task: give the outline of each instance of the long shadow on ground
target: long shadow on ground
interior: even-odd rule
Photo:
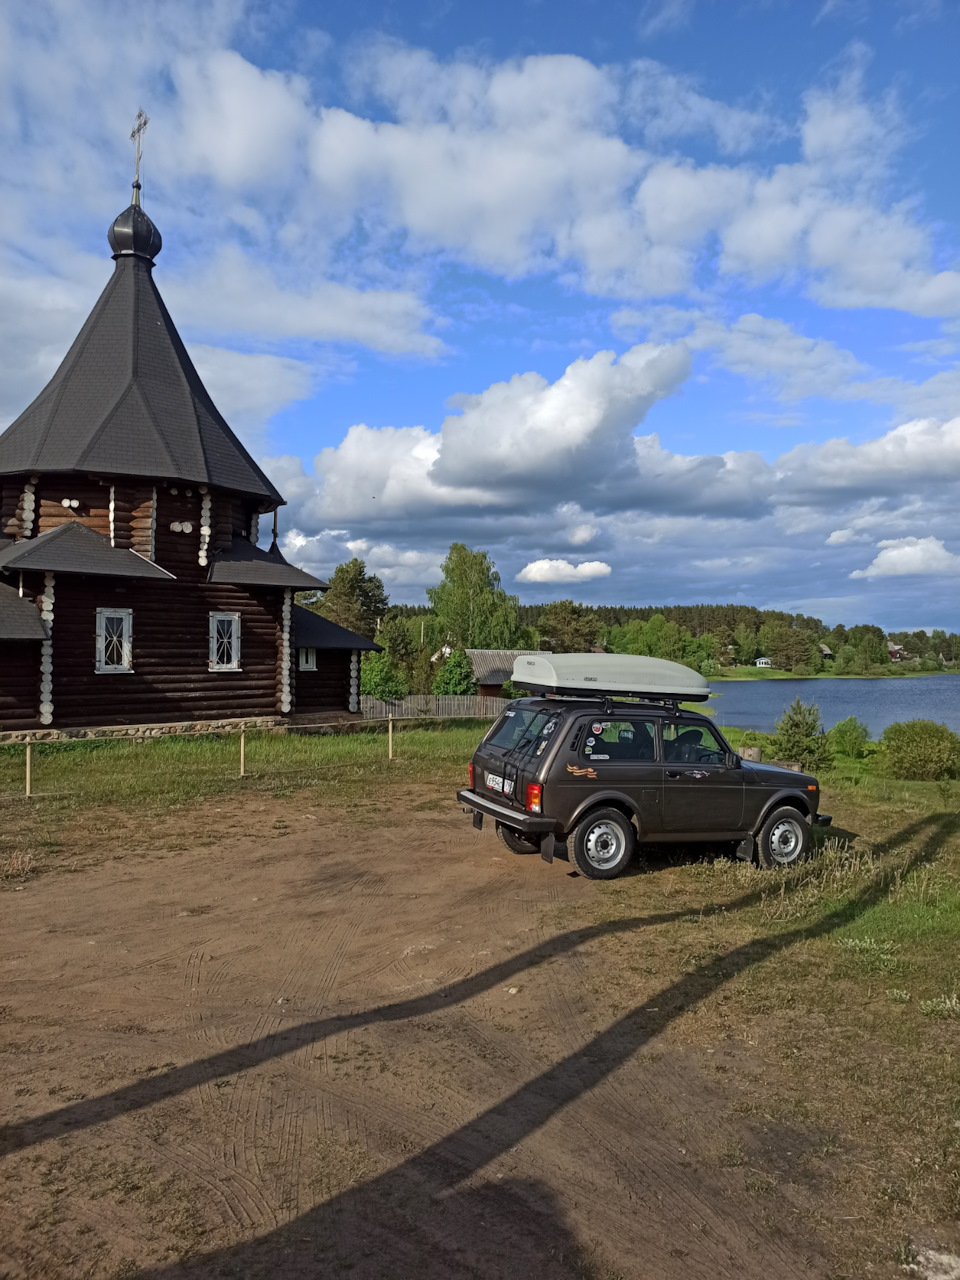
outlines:
[[[170,1266],[140,1272],[141,1280],[223,1276],[303,1278],[313,1280],[341,1275],[435,1278],[581,1277],[592,1273],[568,1228],[563,1225],[552,1190],[539,1182],[463,1188],[463,1183],[530,1135],[629,1060],[685,1011],[697,1006],[738,975],[804,939],[823,938],[857,918],[885,895],[890,877],[882,868],[858,895],[819,921],[744,944],[699,966],[626,1014],[594,1039],[458,1129],[391,1170],[344,1193],[256,1239]],[[365,1025],[421,1016],[467,999],[590,939],[692,916],[689,910],[613,922],[573,931],[427,996],[366,1012],[308,1022],[235,1049],[231,1049],[92,1100],[82,1101],[6,1130],[16,1146],[31,1144],[144,1107],[207,1081],[276,1059],[329,1035]],[[688,1231],[682,1260],[671,1261],[667,1251],[637,1263],[633,1276],[647,1278],[795,1277],[812,1275],[786,1238],[763,1237],[763,1256],[737,1257],[737,1241],[700,1238]],[[880,853],[921,838],[921,844],[899,868],[906,873],[933,859],[958,827],[956,815],[937,815],[914,822],[878,847]],[[754,892],[724,906],[727,912],[755,904],[760,895]],[[557,1243],[554,1257],[543,1254],[549,1241]],[[629,1134],[629,1142],[643,1142],[643,1134]]]

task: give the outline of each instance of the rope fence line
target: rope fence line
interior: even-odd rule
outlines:
[[[17,742],[0,743],[0,748],[24,746],[24,786],[22,792],[0,792],[0,799],[39,799],[48,794],[59,796],[82,794],[78,792],[37,793],[34,788],[34,745],[52,749],[97,743],[127,743],[136,746],[173,739],[192,738],[224,739],[237,735],[239,750],[238,778],[255,777],[247,768],[247,733],[260,733],[268,737],[328,736],[332,737],[375,736],[363,733],[366,726],[382,726],[387,740],[387,761],[394,761],[394,725],[425,725],[425,721],[466,719],[491,720],[497,717],[506,700],[489,698],[452,698],[441,700],[467,704],[470,709],[437,714],[431,711],[415,710],[405,715],[394,715],[392,711],[382,716],[365,714],[361,721],[300,723],[283,725],[281,734],[269,728],[240,722],[231,727],[197,728],[153,735],[156,726],[143,726],[143,735],[126,734],[102,737],[24,738]],[[285,777],[319,767],[315,763],[271,770],[272,777]],[[191,775],[223,776],[222,768],[191,765]],[[478,703],[487,704],[482,715],[475,709]],[[430,695],[430,702],[442,701]]]

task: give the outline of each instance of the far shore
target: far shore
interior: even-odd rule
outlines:
[[[901,670],[892,664],[892,669],[864,674],[821,672],[809,675],[796,675],[791,672],[764,668],[749,668],[739,667],[731,669],[737,674],[728,674],[722,668],[720,674],[707,678],[712,681],[791,680],[830,680],[908,678],[960,674],[959,670],[944,670],[931,672],[914,670]]]

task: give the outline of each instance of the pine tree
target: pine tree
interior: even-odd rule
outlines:
[[[814,703],[806,704],[797,696],[778,722],[771,748],[776,759],[799,763],[802,769],[815,772],[825,771],[831,768],[833,761],[833,754],[829,738],[824,731],[818,706]]]
[[[370,638],[375,636],[378,621],[388,608],[388,602],[382,581],[379,577],[367,574],[364,560],[354,558],[349,561],[337,566],[330,580],[330,585],[319,605],[314,606],[321,615],[348,629]]]

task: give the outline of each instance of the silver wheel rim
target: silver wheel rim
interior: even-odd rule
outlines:
[[[790,864],[798,857],[803,845],[803,829],[799,820],[795,819],[782,819],[773,828],[769,837],[769,847],[771,856],[774,861],[782,865]]]
[[[617,824],[607,821],[602,821],[591,827],[584,841],[584,850],[585,856],[590,865],[600,870],[604,870],[616,864],[623,855],[626,845],[626,839],[622,830]]]

